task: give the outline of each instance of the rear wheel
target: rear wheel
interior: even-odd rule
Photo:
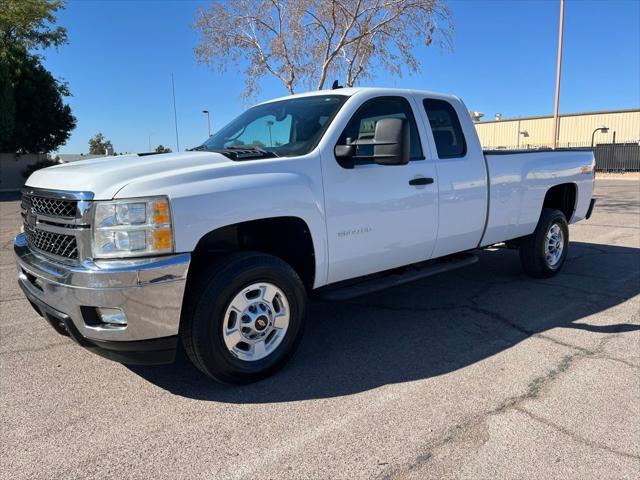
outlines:
[[[193,364],[208,376],[226,383],[248,383],[267,377],[282,367],[292,355],[300,342],[303,330],[305,303],[305,290],[300,278],[290,266],[279,258],[258,253],[246,252],[231,255],[220,260],[207,272],[195,281],[195,290],[185,301],[185,312],[181,327],[181,338],[187,354]]]
[[[564,214],[560,211],[555,209],[543,209],[539,222],[534,233],[522,239],[520,246],[520,256],[522,267],[527,274],[537,278],[548,278],[558,273],[564,264],[568,251],[569,233],[567,221]]]

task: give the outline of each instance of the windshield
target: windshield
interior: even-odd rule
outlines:
[[[344,95],[321,95],[295,98],[258,105],[246,111],[208,139],[205,143],[193,150],[227,151],[252,149],[262,153],[266,156],[294,156],[303,155],[311,151],[317,144],[330,122],[348,97]]]

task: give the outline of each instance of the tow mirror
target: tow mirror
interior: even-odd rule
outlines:
[[[397,118],[385,118],[378,121],[376,124],[373,142],[373,158],[376,163],[382,165],[405,165],[409,162],[410,154],[410,139],[408,123],[405,119]]]
[[[408,123],[405,119],[397,118],[385,118],[376,122],[373,139],[361,139],[353,141],[347,137],[345,145],[336,145],[334,151],[337,160],[344,168],[352,168],[358,160],[373,160],[376,164],[385,165],[405,165],[409,162],[410,152],[410,139]],[[372,154],[366,155],[357,153],[357,146],[372,146]]]

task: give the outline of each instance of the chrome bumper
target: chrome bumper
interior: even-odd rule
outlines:
[[[15,238],[14,249],[18,270],[19,283],[33,303],[41,303],[67,316],[80,335],[89,340],[130,342],[174,336],[178,334],[181,309],[191,254],[180,254],[155,258],[85,262],[81,265],[70,266],[55,262],[28,249],[24,233]],[[119,308],[127,315],[127,326],[105,325],[95,321],[95,307]]]

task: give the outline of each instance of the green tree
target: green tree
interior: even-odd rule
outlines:
[[[68,86],[57,80],[42,65],[39,58],[30,54],[24,49],[15,48],[10,55],[0,55],[0,129],[0,151],[7,152],[29,153],[46,152],[53,150],[66,142],[76,125],[76,120],[72,114],[70,107],[63,102],[63,97],[69,95]]]
[[[67,33],[65,27],[55,26],[57,12],[64,8],[65,2],[61,0],[0,0],[0,48],[7,49],[18,47],[29,50],[53,46],[57,47],[67,43]]]
[[[171,149],[162,145],[158,145],[155,149],[155,152],[160,153],[171,153],[172,151]]]
[[[25,153],[30,152],[43,152],[55,149],[67,140],[76,123],[69,106],[63,103],[63,97],[70,95],[66,84],[54,78],[41,64],[41,57],[29,51],[53,46],[57,47],[67,42],[66,28],[55,25],[57,11],[64,7],[64,0],[0,0],[0,151]]]
[[[113,151],[113,147],[111,141],[106,139],[102,133],[98,133],[89,140],[89,153],[96,155],[102,155],[109,151]]]
[[[0,146],[7,139],[12,138],[15,126],[15,104],[13,88],[10,73],[11,71],[8,60],[0,53]],[[0,151],[5,151],[2,147]]]

